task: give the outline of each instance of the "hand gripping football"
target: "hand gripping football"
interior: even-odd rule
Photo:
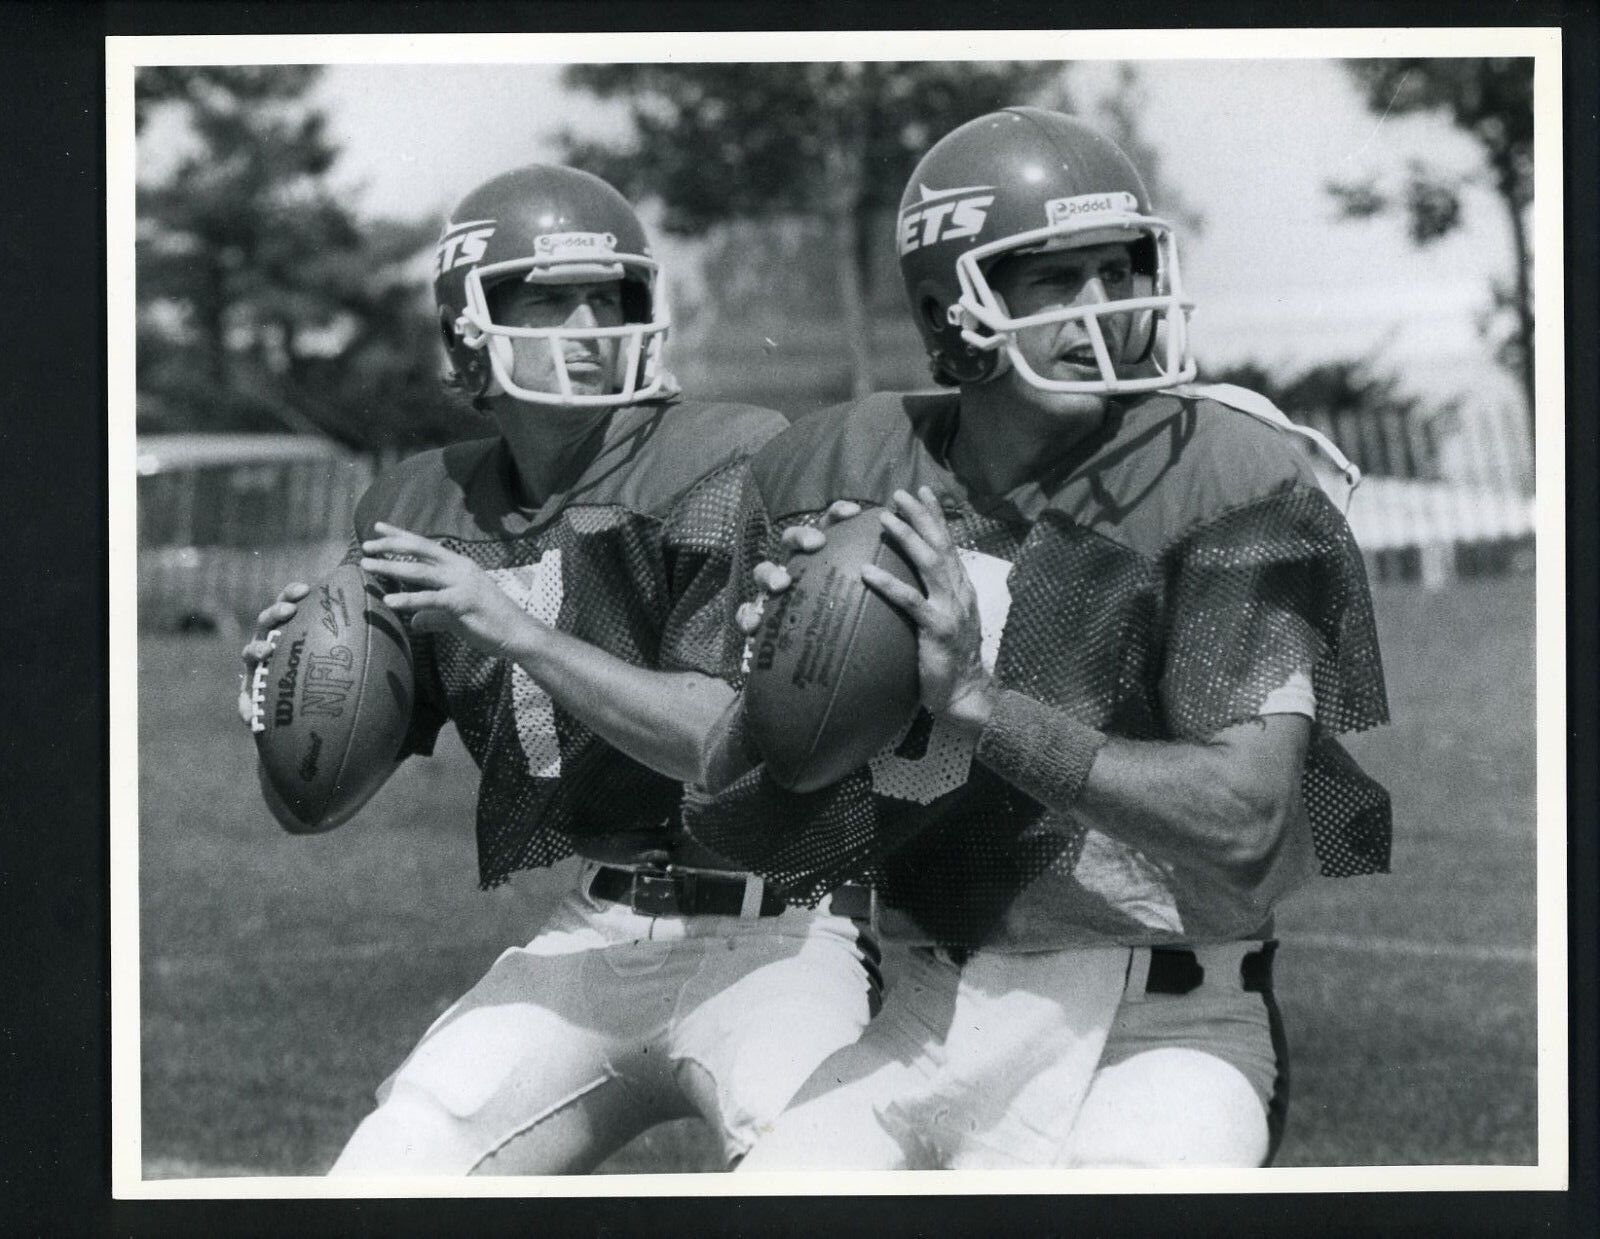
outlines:
[[[329,830],[361,805],[392,770],[409,724],[414,687],[409,641],[399,619],[382,601],[383,590],[353,565],[344,565],[313,587],[290,622],[272,633],[273,651],[257,668],[253,684],[253,729],[262,766],[279,797],[306,831]]]
[[[814,553],[796,552],[785,565],[793,582],[788,590],[767,600],[762,626],[755,635],[752,663],[745,692],[746,731],[772,778],[783,788],[806,793],[836,782],[863,765],[908,723],[919,705],[917,638],[914,622],[867,587],[860,577],[861,566],[870,562],[921,589],[915,569],[884,535],[877,510],[871,510],[826,528],[826,544]]]

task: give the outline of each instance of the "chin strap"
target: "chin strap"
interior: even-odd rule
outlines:
[[[1350,499],[1362,479],[1361,469],[1346,457],[1334,443],[1316,429],[1293,422],[1270,400],[1259,393],[1229,384],[1182,383],[1161,390],[1185,399],[1209,399],[1300,438],[1312,445],[1339,475],[1339,482],[1333,484],[1321,471],[1317,471],[1318,480],[1343,511],[1347,510]]]

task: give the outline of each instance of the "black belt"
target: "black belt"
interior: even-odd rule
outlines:
[[[591,897],[628,905],[637,913],[654,916],[679,916],[702,915],[739,916],[743,911],[749,875],[671,868],[623,868],[603,865],[598,867],[589,887]],[[757,916],[765,917],[778,915],[788,908],[788,903],[774,887],[763,888]]]
[[[1205,970],[1193,951],[1187,948],[1158,946],[1150,948],[1150,965],[1146,988],[1147,993],[1182,995],[1192,992],[1204,982]],[[1272,985],[1272,960],[1278,945],[1276,941],[1267,941],[1258,949],[1243,956],[1240,968],[1240,980],[1243,991],[1255,993],[1270,992]]]
[[[630,868],[599,865],[588,889],[592,897],[629,905],[632,910],[647,915],[713,915],[738,916],[742,914],[749,875],[655,867]],[[831,893],[826,909],[830,914],[862,921],[870,919],[872,888],[848,883]],[[775,886],[768,885],[763,891],[757,916],[766,917],[780,914],[791,906]]]

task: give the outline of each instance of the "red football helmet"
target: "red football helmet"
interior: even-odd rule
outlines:
[[[902,275],[937,378],[951,384],[986,381],[1013,365],[1028,384],[1045,391],[1117,394],[1154,390],[1193,379],[1197,371],[1188,346],[1187,319],[1194,305],[1183,295],[1175,239],[1169,224],[1152,213],[1144,183],[1133,163],[1113,142],[1076,118],[1040,109],[1016,107],[985,115],[958,127],[933,146],[914,170],[900,204],[897,233]],[[1143,296],[1056,308],[1016,319],[988,284],[987,271],[1008,254],[1126,242]],[[1021,328],[1071,321],[1082,324],[1101,372],[1098,380],[1051,380],[1032,370],[1016,347],[1014,333]],[[1134,316],[1122,356],[1111,356],[1100,320],[1116,313]]]
[[[669,325],[658,268],[639,218],[621,194],[597,176],[563,166],[533,165],[498,175],[468,194],[450,213],[437,247],[434,264],[434,289],[445,345],[457,377],[477,396],[485,394],[492,378],[512,397],[539,405],[618,406],[659,397],[675,389],[662,357]],[[512,279],[556,283],[621,280],[624,325],[611,327],[528,327],[494,323],[487,294],[493,284]],[[591,341],[616,338],[624,339],[608,394],[574,394],[560,345],[564,340]],[[559,391],[543,393],[520,386],[512,380],[512,338],[550,340]]]

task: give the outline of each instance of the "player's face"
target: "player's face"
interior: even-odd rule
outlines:
[[[500,325],[536,328],[566,327],[578,330],[620,326],[624,321],[620,280],[572,284],[544,284],[516,281],[499,285],[488,291],[492,317]],[[619,338],[554,340],[514,338],[512,378],[518,385],[538,392],[560,392],[553,350],[560,349],[573,394],[607,394],[617,390],[616,362],[622,342]]]
[[[1102,303],[1141,295],[1138,284],[1149,282],[1136,277],[1127,245],[1113,243],[1065,250],[1017,255],[1001,262],[989,273],[990,285],[1013,317],[1019,318],[1058,309]],[[1016,333],[1016,345],[1026,361],[1041,378],[1065,381],[1095,381],[1102,377],[1094,355],[1088,329],[1082,322],[1068,321],[1025,328]],[[1098,319],[1112,362],[1121,364],[1133,325],[1129,314],[1113,314]],[[1012,371],[1013,386],[1052,405],[1081,403],[1085,397],[1063,397],[1033,390]],[[1103,398],[1090,396],[1097,404]]]

